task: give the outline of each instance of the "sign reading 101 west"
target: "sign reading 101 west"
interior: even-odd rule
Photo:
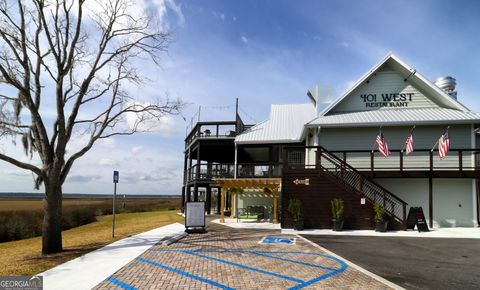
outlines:
[[[408,107],[409,103],[412,102],[413,96],[416,94],[412,93],[384,93],[380,94],[361,94],[360,97],[366,107]]]

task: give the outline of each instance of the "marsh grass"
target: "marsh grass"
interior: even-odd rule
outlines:
[[[180,222],[184,219],[177,215],[177,210],[164,210],[162,211],[156,211],[136,213],[123,213],[116,215],[116,238],[112,239],[111,235],[112,217],[111,215],[97,217],[97,221],[62,232],[64,252],[58,254],[46,256],[41,256],[41,237],[38,237],[4,243],[0,243],[0,275],[33,275],[41,272],[103,246],[125,237],[176,222]]]
[[[42,201],[39,199],[35,200],[27,199],[0,199],[0,242],[5,242],[19,240],[42,235],[42,224],[43,218]],[[66,199],[63,201],[62,226],[62,230],[66,230],[93,222],[100,216],[112,214],[112,199]],[[116,213],[143,212],[171,209],[169,210],[178,209],[180,201],[178,198],[159,198],[143,199],[127,198],[129,199],[118,198],[116,204]]]

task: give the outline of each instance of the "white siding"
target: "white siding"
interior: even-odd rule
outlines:
[[[433,213],[434,225],[444,227],[465,226],[470,227],[475,226],[474,211],[474,207],[472,203],[472,179],[433,179]],[[418,206],[422,206],[427,220],[429,215],[428,194],[428,179],[375,179],[376,182],[383,186],[408,203],[407,214],[409,207]]]
[[[402,93],[406,94],[411,93],[415,93],[412,97],[412,101],[408,103],[408,108],[413,108],[438,107],[438,105],[428,98],[420,91],[410,84],[408,80],[405,82],[404,77],[397,72],[393,71],[380,71],[371,77],[370,81],[361,85],[353,91],[332,110],[328,113],[340,112],[359,111],[383,109],[398,109],[398,107],[366,107],[360,96],[364,94],[376,94],[378,103],[381,101],[381,94],[388,93]]]
[[[320,145],[324,147],[328,150],[336,151],[347,150],[371,150],[375,147],[375,159],[374,157],[375,168],[390,167],[399,168],[399,153],[393,152],[387,159],[379,155],[377,146],[374,147],[376,137],[379,130],[378,128],[370,128],[363,127],[359,128],[326,128],[321,130],[320,135]],[[415,149],[431,149],[446,128],[443,126],[417,126],[413,136]],[[450,149],[470,148],[471,144],[471,130],[469,125],[459,125],[449,127]],[[409,134],[411,127],[386,127],[381,129],[389,146],[390,150],[399,150],[404,147],[404,143]],[[409,168],[429,167],[429,159],[428,152],[415,152],[404,157],[404,167],[406,171]],[[436,148],[434,154],[434,168],[437,169],[441,168],[448,169],[449,167],[458,168],[458,156],[456,152],[451,151],[444,160],[439,160]],[[368,153],[347,154],[347,162],[358,169],[370,167],[370,157]],[[464,152],[463,157],[463,167],[473,167],[471,153]]]

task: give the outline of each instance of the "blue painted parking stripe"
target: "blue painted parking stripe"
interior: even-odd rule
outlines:
[[[311,267],[325,269],[325,270],[334,271],[339,269],[319,265],[288,259],[270,255],[268,254],[301,254],[318,256],[322,256],[331,259],[335,260],[335,258],[328,255],[323,254],[319,253],[312,253],[284,251],[270,252],[272,251],[256,251],[234,250],[192,250],[194,251],[188,250],[176,250],[158,249],[155,251],[164,252],[181,252],[186,253],[190,251],[193,252],[217,252],[224,253],[222,252],[235,253],[242,253],[253,254],[263,256],[288,262],[294,263]]]
[[[318,268],[326,270],[333,271],[337,270],[338,269],[334,268],[323,266],[318,265],[304,262],[300,261],[293,260],[285,258],[269,255],[265,253],[255,252],[257,251],[253,251],[250,253],[257,255],[271,258],[287,262],[298,264],[310,267]]]
[[[335,257],[326,254],[310,252],[288,251],[257,251],[235,250],[179,250],[175,249],[169,250],[158,249],[157,251],[164,252],[180,252],[197,256],[244,268],[253,271],[272,275],[299,283],[299,284],[288,289],[301,289],[341,273],[345,271],[349,266],[343,261]],[[331,272],[325,274],[307,281],[302,281],[299,279],[262,270],[220,259],[199,254],[202,252],[216,252],[241,253],[254,254],[270,258],[282,260],[289,262],[301,264],[307,266],[322,268]],[[342,266],[339,269],[326,267],[321,266],[274,256],[271,256],[274,254],[294,254],[298,255],[321,256],[337,262]]]
[[[153,265],[160,268],[165,269],[172,272],[183,275],[190,278],[209,284],[218,287],[222,289],[230,290],[234,290],[235,289],[211,280],[200,277],[184,271],[171,267],[162,264],[149,260],[142,258],[136,258],[137,261],[139,261]]]
[[[306,287],[323,280],[331,277],[335,275],[339,274],[343,272],[348,268],[347,264],[343,261],[337,258],[329,256],[330,259],[334,260],[339,263],[342,267],[341,268],[326,274],[320,276],[293,287],[289,288],[289,290],[297,290]]]
[[[132,286],[131,285],[119,280],[112,277],[108,277],[110,278],[107,278],[107,281],[111,282],[117,285],[118,286],[122,287],[123,289],[130,290],[136,290],[138,289]]]
[[[203,255],[196,252],[190,250],[186,250],[185,253],[204,258],[216,261],[230,265],[238,267],[252,271],[264,274],[273,276],[287,280],[293,281],[297,283],[305,283],[305,281],[293,277],[282,275],[277,273],[271,272],[256,268],[251,267],[241,264],[236,263],[229,261],[216,258]]]

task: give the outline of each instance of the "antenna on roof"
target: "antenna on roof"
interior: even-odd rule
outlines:
[[[238,97],[236,99],[236,117],[238,114],[238,110],[239,106]]]

